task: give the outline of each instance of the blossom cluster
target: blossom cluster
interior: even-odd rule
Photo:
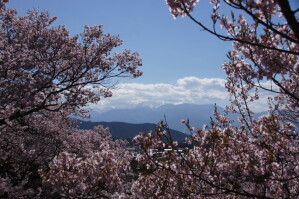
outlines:
[[[68,30],[63,26],[53,26],[56,17],[50,17],[47,12],[28,11],[27,16],[19,16],[16,10],[6,8],[7,1],[0,0],[0,7],[0,167],[0,198],[50,198],[109,197],[121,195],[123,191],[125,175],[129,170],[130,155],[124,151],[124,142],[112,139],[108,130],[101,127],[91,130],[77,130],[72,116],[87,116],[85,106],[99,101],[101,97],[111,97],[111,89],[116,83],[118,78],[129,77],[139,77],[142,73],[139,69],[141,62],[138,53],[126,49],[122,52],[114,53],[115,48],[119,47],[123,42],[119,37],[104,33],[101,26],[85,27],[82,34],[75,36],[70,36]]]
[[[259,1],[225,0],[210,0],[213,6],[211,27],[194,18],[191,13],[197,1],[183,1],[169,0],[167,3],[173,16],[187,16],[199,26],[222,40],[233,41],[233,48],[228,54],[228,61],[222,65],[227,75],[226,88],[231,97],[231,105],[227,106],[226,113],[222,114],[216,111],[211,124],[195,130],[189,126],[188,120],[181,121],[192,134],[186,140],[191,146],[186,148],[183,154],[177,152],[178,148],[172,139],[162,138],[168,135],[160,128],[148,134],[143,133],[135,137],[135,141],[140,145],[143,151],[138,158],[139,163],[146,166],[145,172],[134,182],[132,189],[137,198],[294,198],[298,198],[299,182],[299,147],[298,142],[299,100],[299,73],[298,69],[299,59],[299,23],[295,16],[298,10],[292,10],[288,1],[272,0]],[[266,114],[258,118],[250,108],[251,102],[259,99],[260,90],[269,92],[273,95],[268,100],[269,108]],[[238,9],[238,16],[232,11],[230,17],[220,13],[222,2],[233,9]],[[160,150],[167,149],[160,158],[153,158],[150,154],[151,149]],[[231,121],[228,113],[239,113],[238,121]],[[218,23],[220,30],[216,29]]]
[[[139,163],[146,166],[145,173],[138,178],[134,183],[132,188],[137,197],[144,198],[152,197],[163,198],[198,198],[202,197],[213,198],[238,198],[241,196],[247,198],[296,198],[298,195],[299,183],[298,179],[299,171],[299,143],[297,138],[294,139],[296,128],[292,123],[286,122],[282,122],[278,116],[274,115],[265,115],[252,124],[252,133],[244,126],[238,128],[234,127],[227,123],[225,129],[222,122],[212,122],[210,127],[206,126],[196,131],[191,137],[192,146],[184,150],[184,154],[177,153],[177,147],[171,142],[166,143],[162,138],[166,134],[157,127],[156,132],[149,134],[141,134],[134,139],[142,147],[143,151],[138,158]],[[172,149],[165,151],[159,159],[155,159],[150,156],[150,148],[160,149],[167,148]],[[157,143],[164,143],[163,145],[157,145]]]

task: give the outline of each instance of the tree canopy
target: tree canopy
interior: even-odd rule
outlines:
[[[86,107],[91,103],[96,103],[103,97],[112,97],[111,89],[119,78],[140,76],[141,60],[137,52],[126,50],[120,53],[115,53],[114,49],[122,44],[120,37],[104,33],[101,26],[85,27],[83,33],[72,37],[64,26],[54,26],[55,17],[51,18],[47,12],[29,11],[26,16],[18,16],[17,11],[6,7],[7,1],[0,0],[0,198],[7,198],[222,198],[299,198],[299,148],[298,144],[299,98],[299,27],[298,16],[299,8],[292,8],[287,0],[209,0],[212,6],[210,26],[193,16],[192,11],[200,4],[199,0],[166,0],[171,13],[174,17],[186,16],[204,30],[224,41],[231,41],[233,45],[232,50],[227,53],[228,60],[222,66],[227,75],[226,88],[231,97],[231,104],[226,107],[226,113],[214,112],[215,117],[211,123],[196,129],[189,125],[189,120],[182,121],[191,134],[185,141],[191,146],[179,151],[176,142],[171,136],[167,122],[161,122],[153,132],[142,132],[133,139],[141,151],[133,163],[142,169],[136,171],[132,170],[132,156],[126,149],[126,142],[121,140],[113,140],[108,130],[100,126],[92,130],[77,130],[71,115],[86,116]],[[260,91],[269,91],[268,112],[259,118],[254,117],[254,113],[251,109],[252,102],[260,99]],[[228,117],[229,113],[239,113],[238,125]],[[229,16],[221,13],[223,5],[232,10]],[[153,150],[162,151],[159,158],[153,156]],[[130,178],[132,172],[137,175]]]

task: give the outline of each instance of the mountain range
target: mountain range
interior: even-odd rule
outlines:
[[[83,129],[91,129],[95,127],[96,126],[101,125],[105,127],[105,128],[109,128],[109,130],[113,138],[118,139],[118,138],[131,140],[134,137],[140,132],[145,132],[147,133],[151,131],[154,131],[157,126],[156,124],[145,123],[141,124],[135,124],[120,122],[95,122],[78,120],[77,124],[78,128]],[[175,130],[170,129],[171,136],[177,141],[182,142],[180,143],[184,142],[185,137],[189,136],[185,134]]]
[[[148,123],[157,124],[162,120],[166,121],[170,128],[181,132],[188,133],[185,126],[180,123],[182,122],[180,121],[190,119],[190,125],[195,127],[200,128],[205,124],[209,124],[211,120],[210,118],[213,117],[213,113],[215,106],[211,104],[203,105],[189,104],[185,104],[173,105],[167,104],[157,108],[143,107],[139,107],[128,109],[114,109],[101,113],[94,110],[90,111],[91,117],[91,121],[96,122],[121,122],[135,124],[139,124]],[[224,108],[217,107],[218,113],[223,113]]]
[[[110,132],[114,138],[118,138],[131,139],[140,132],[147,132],[154,131],[158,123],[162,120],[167,123],[171,131],[172,136],[177,140],[182,142],[189,132],[188,132],[186,126],[181,124],[181,121],[189,119],[190,126],[197,128],[201,128],[205,124],[209,125],[212,117],[214,119],[213,112],[215,109],[215,105],[209,104],[204,105],[190,104],[185,104],[173,105],[167,104],[157,108],[143,107],[139,107],[127,109],[114,109],[104,112],[99,112],[94,110],[90,111],[91,118],[90,121],[78,120],[78,127],[82,129],[92,129],[94,126],[101,125],[109,128]],[[216,106],[218,113],[222,114],[224,110],[223,108]],[[230,114],[230,119],[236,120],[238,114]],[[257,118],[266,112],[256,113],[255,117]],[[238,125],[237,121],[235,124]]]

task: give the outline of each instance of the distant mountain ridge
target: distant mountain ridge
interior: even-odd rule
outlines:
[[[168,104],[157,108],[142,107],[138,107],[129,109],[117,109],[111,110],[101,113],[94,111],[90,111],[91,117],[91,121],[98,122],[102,121],[109,122],[121,122],[138,124],[147,123],[152,123],[156,124],[160,121],[166,119],[169,127],[175,130],[182,132],[187,133],[185,126],[181,124],[181,120],[190,119],[190,125],[196,127],[200,128],[205,124],[209,124],[211,120],[210,119],[213,115],[215,105],[211,104],[202,105],[192,104],[186,104],[172,105]],[[223,108],[217,106],[218,113],[223,113]]]
[[[136,136],[140,132],[145,132],[147,133],[151,131],[154,131],[157,125],[155,124],[147,123],[139,124],[135,124],[120,122],[98,122],[84,121],[78,120],[77,124],[78,128],[83,129],[92,129],[96,126],[101,125],[105,127],[105,128],[109,128],[109,130],[113,138],[120,139],[118,138],[125,139],[131,139]],[[185,139],[188,135],[175,130],[170,129],[170,132],[173,138],[178,141],[183,143]]]

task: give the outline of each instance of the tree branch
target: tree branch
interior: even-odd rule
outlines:
[[[295,12],[291,10],[289,3],[287,0],[277,0],[282,12],[284,15],[288,23],[292,29],[298,41],[296,42],[299,43],[299,23],[296,18],[294,14],[295,14]]]

